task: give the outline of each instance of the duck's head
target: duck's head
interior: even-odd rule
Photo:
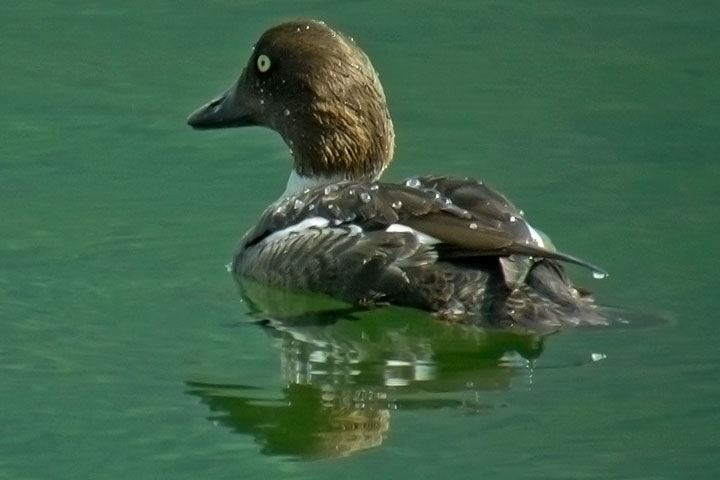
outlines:
[[[394,147],[394,132],[380,81],[367,55],[351,40],[320,22],[309,20],[299,20],[280,24],[267,30],[255,44],[247,64],[233,86],[218,98],[203,106],[189,116],[188,124],[197,129],[204,129],[258,125],[271,128],[280,134],[292,151],[294,174],[305,186],[343,179],[366,180],[376,179],[391,160]]]

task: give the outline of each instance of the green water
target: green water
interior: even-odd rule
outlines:
[[[378,1],[348,3],[312,2],[302,9],[289,2],[57,2],[34,0],[0,5],[0,362],[0,478],[369,478],[576,478],[639,479],[714,478],[720,473],[720,410],[717,254],[720,206],[720,8],[716,2],[623,1],[587,2],[415,2],[400,6]],[[671,322],[650,328],[565,332],[537,342],[445,329],[406,311],[375,312],[325,327],[305,326],[291,332],[253,325],[225,267],[238,237],[283,189],[289,166],[288,150],[274,133],[258,129],[197,133],[184,126],[185,115],[228,85],[240,69],[255,38],[271,23],[300,16],[318,17],[348,33],[371,55],[384,83],[398,134],[397,155],[388,178],[432,171],[479,176],[506,192],[562,249],[605,267],[612,275],[600,282],[574,272],[604,302],[662,314]],[[389,359],[422,359],[413,368]],[[324,358],[321,345],[334,345],[333,358]],[[533,362],[518,355],[499,358],[504,350],[518,350]]]

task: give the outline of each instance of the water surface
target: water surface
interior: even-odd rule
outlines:
[[[2,4],[0,156],[0,372],[0,478],[298,478],[440,477],[663,479],[715,477],[720,470],[718,355],[717,215],[720,210],[720,81],[718,7],[714,2],[552,2],[523,6],[491,1],[394,5],[373,1],[342,5],[316,1],[300,9],[290,2],[127,2],[117,5],[75,0],[61,3],[38,1]],[[601,282],[574,272],[604,302],[662,314],[673,321],[653,328],[566,332],[544,339],[491,338],[429,324],[407,310],[367,313],[323,327],[307,325],[293,331],[254,325],[225,268],[238,237],[283,189],[289,166],[288,150],[274,133],[258,129],[197,133],[184,126],[185,115],[228,85],[238,74],[254,40],[269,24],[301,16],[320,18],[351,35],[369,53],[385,84],[399,139],[389,179],[428,171],[479,176],[507,193],[562,249],[605,267],[612,275]]]

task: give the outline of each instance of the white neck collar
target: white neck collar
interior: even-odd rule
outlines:
[[[286,188],[282,196],[285,197],[293,195],[306,189],[310,189],[322,185],[340,182],[346,180],[345,176],[339,175],[331,177],[322,177],[304,176],[300,174],[294,169],[292,169],[287,182]]]

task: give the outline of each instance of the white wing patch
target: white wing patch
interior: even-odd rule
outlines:
[[[435,245],[441,243],[439,239],[402,224],[395,223],[388,226],[386,229],[387,232],[396,232],[411,233],[416,236],[421,243],[427,245]]]
[[[531,226],[532,225],[527,224],[531,237],[535,244],[542,248],[546,248],[545,242],[542,234],[537,230]]]
[[[262,240],[262,243],[271,243],[282,240],[291,235],[297,233],[313,228],[320,229],[329,228],[346,230],[351,235],[363,234],[363,230],[360,226],[353,224],[343,224],[345,225],[335,227],[330,225],[331,221],[330,219],[318,216],[314,216],[305,219],[297,223],[272,233]]]
[[[330,222],[329,219],[317,216],[313,216],[305,219],[297,223],[283,229],[274,232],[263,239],[263,243],[271,243],[282,239],[294,233],[300,232],[312,228],[324,228],[328,226]]]
[[[396,223],[391,225],[386,228],[386,232],[400,232],[411,233],[416,236],[421,243],[427,245],[435,245],[442,242],[437,238],[416,230],[403,224]],[[536,245],[542,248],[547,248],[547,243],[543,234],[526,223],[528,229],[532,240]]]

